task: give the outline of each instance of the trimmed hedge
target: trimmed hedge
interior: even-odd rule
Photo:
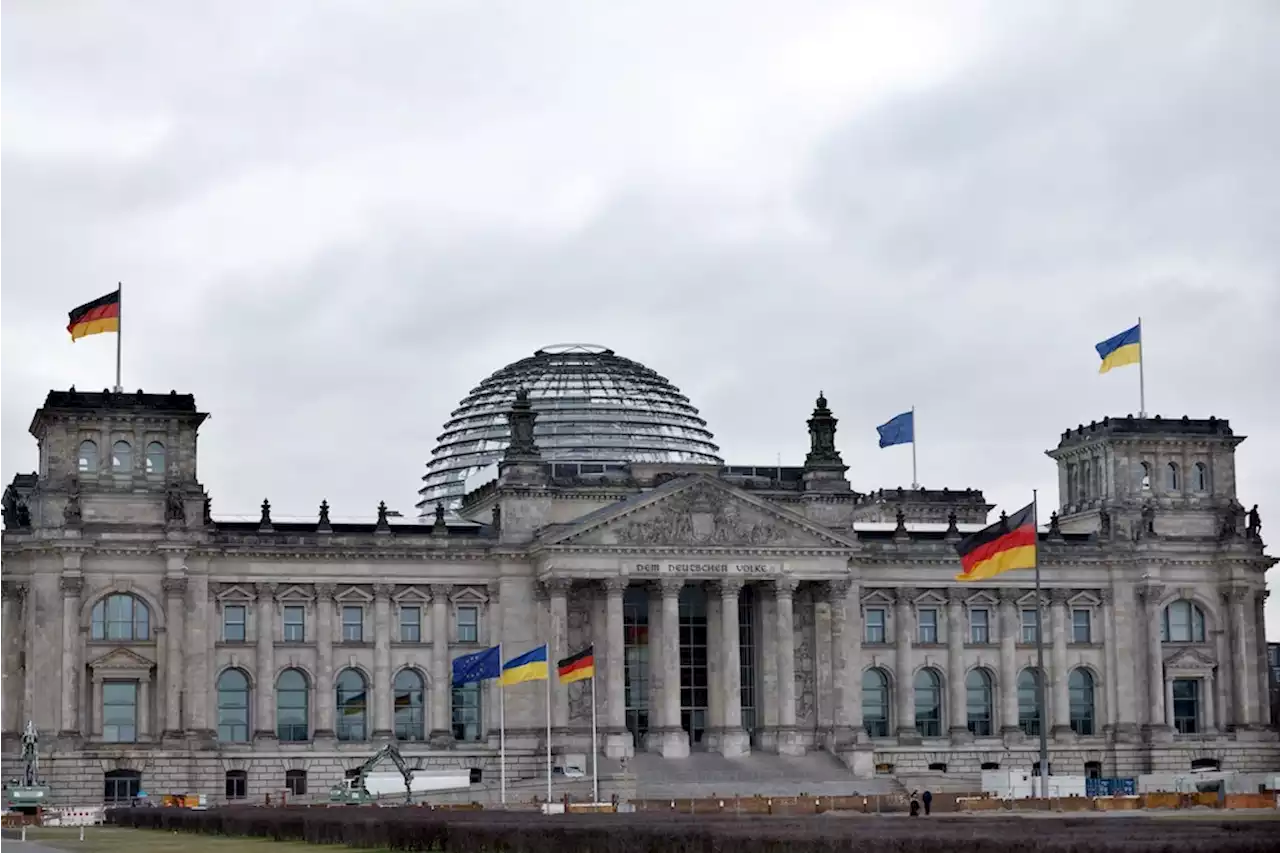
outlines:
[[[666,813],[545,815],[510,811],[434,811],[422,808],[335,807],[293,807],[273,808],[239,806],[200,811],[171,808],[110,809],[107,822],[118,826],[232,836],[249,836],[408,851],[446,851],[450,853],[829,853],[861,851],[879,853],[1038,853],[1046,850],[1055,853],[1270,853],[1276,849],[1274,823],[1250,820],[1159,820],[1141,817],[1039,818],[984,817],[960,818],[878,818],[873,816],[777,817],[692,816]]]

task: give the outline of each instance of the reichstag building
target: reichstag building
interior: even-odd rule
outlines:
[[[726,465],[706,423],[678,388],[653,370],[598,346],[550,346],[487,377],[454,410],[425,469],[415,521],[400,520],[381,506],[375,523],[334,522],[320,495],[313,521],[273,521],[268,500],[258,521],[221,519],[197,477],[197,436],[205,417],[191,394],[51,391],[29,426],[39,448],[38,471],[17,476],[3,494],[3,736],[6,779],[15,775],[20,733],[29,719],[41,733],[42,770],[58,801],[81,802],[144,790],[255,798],[271,792],[317,795],[389,740],[420,766],[474,766],[496,775],[500,714],[496,684],[450,687],[450,659],[499,642],[508,658],[547,641],[552,660],[594,645],[600,751],[611,769],[711,753],[744,762],[819,753],[855,781],[918,771],[976,774],[983,768],[1033,769],[1041,730],[1048,732],[1052,772],[1111,776],[1206,767],[1253,772],[1280,769],[1280,745],[1269,717],[1263,609],[1267,567],[1257,509],[1247,512],[1236,496],[1236,434],[1226,419],[1110,417],[1066,429],[1046,453],[1059,470],[1058,504],[1039,532],[1045,595],[1037,603],[1029,570],[961,585],[955,542],[994,519],[981,490],[859,488],[837,446],[837,418],[822,395],[795,423],[808,430],[810,451],[798,465]],[[546,698],[541,683],[507,688],[504,723],[513,779],[545,772]],[[549,713],[554,762],[591,750],[590,684],[553,685]],[[1043,627],[1045,671],[1036,668],[1036,635]]]

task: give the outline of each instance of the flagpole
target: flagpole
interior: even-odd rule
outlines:
[[[590,680],[592,719],[591,741],[592,747],[593,804],[599,804],[598,748],[597,739],[597,718],[594,664],[594,650],[592,650],[593,658],[593,674]]]
[[[1142,323],[1140,315],[1138,319],[1139,343],[1139,369],[1140,391],[1140,406],[1139,415],[1140,419],[1146,417],[1145,406],[1145,386],[1144,373],[1145,349],[1142,332]]]
[[[505,689],[501,681],[501,670],[498,684],[500,700],[500,798],[502,806],[506,805],[506,771],[505,760],[506,756],[505,743]],[[498,643],[498,656],[500,663],[502,660],[501,643]]]
[[[913,404],[911,409],[912,417],[912,439],[911,443],[912,449],[912,489],[914,490],[919,488],[917,473],[916,443],[915,408]]]
[[[1046,699],[1043,636],[1043,610],[1041,594],[1041,579],[1038,538],[1038,499],[1037,490],[1033,489],[1033,501],[1032,505],[1033,517],[1035,588],[1037,622],[1036,627],[1037,683],[1039,718],[1039,743],[1041,788],[1042,798],[1048,799],[1048,786],[1049,764],[1048,760]]]
[[[546,755],[547,767],[546,771],[547,777],[547,802],[549,807],[552,799],[552,752],[551,745],[552,729],[551,706],[551,680],[549,671],[545,680],[546,686]]]
[[[116,359],[116,371],[115,394],[123,393],[121,374],[122,352],[123,308],[123,290],[122,283],[118,282],[117,315],[117,336]]]

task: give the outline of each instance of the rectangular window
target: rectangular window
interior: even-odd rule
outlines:
[[[1073,609],[1072,614],[1072,642],[1078,644],[1088,644],[1092,642],[1091,635],[1091,611],[1087,609]]]
[[[102,684],[102,704],[103,740],[112,743],[131,743],[137,741],[137,704],[138,686],[136,682],[108,682]]]
[[[640,587],[627,587],[623,600],[624,666],[624,699],[626,726],[631,731],[635,743],[643,743],[649,729],[650,656],[648,613],[649,607],[648,592]]]
[[[886,611],[882,608],[868,608],[865,612],[865,634],[864,641],[869,644],[884,644],[886,640]]]
[[[363,642],[363,608],[359,606],[345,605],[342,608],[342,638],[344,642]]]
[[[937,610],[932,608],[923,608],[918,611],[918,644],[938,644]]]
[[[969,614],[970,644],[989,644],[989,612],[985,609],[970,609]]]
[[[225,795],[228,800],[243,799],[247,796],[247,772],[240,770],[232,770],[225,773]]]
[[[456,613],[456,625],[457,643],[479,643],[479,609],[474,606],[459,606]]]
[[[1039,629],[1039,614],[1037,609],[1033,608],[1021,610],[1021,642],[1025,644],[1033,644],[1038,641]]]
[[[1194,734],[1198,732],[1200,696],[1200,679],[1175,679],[1172,684],[1174,727],[1176,732],[1180,734]]]
[[[481,686],[478,682],[452,688],[452,724],[454,740],[461,742],[475,742],[480,740],[482,735],[481,700]]]
[[[297,796],[305,796],[307,793],[307,771],[303,770],[287,770],[285,776],[285,789],[290,795]]]
[[[244,642],[246,638],[246,608],[242,605],[226,605],[223,609],[223,638],[225,642]]]
[[[399,634],[401,643],[421,643],[421,609],[416,606],[401,606],[400,611]]]
[[[300,605],[286,605],[283,609],[283,641],[300,643],[305,641],[305,607]]]

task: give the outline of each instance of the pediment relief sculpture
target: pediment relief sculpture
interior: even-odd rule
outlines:
[[[1216,666],[1216,661],[1212,654],[1197,648],[1179,648],[1166,656],[1164,662],[1166,670],[1170,672],[1202,673],[1211,672]]]
[[[107,670],[115,672],[130,672],[147,673],[155,666],[155,662],[137,653],[125,648],[118,647],[89,662],[89,667],[96,672]]]
[[[724,491],[699,483],[621,521],[611,530],[619,544],[650,545],[815,546],[827,546],[831,544],[777,519],[767,517],[758,510],[734,499]]]

